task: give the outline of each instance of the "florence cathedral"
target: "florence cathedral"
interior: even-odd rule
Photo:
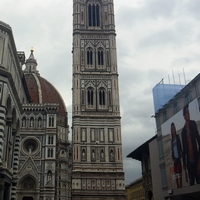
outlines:
[[[121,124],[117,59],[115,25],[113,0],[73,0],[73,43],[72,52],[73,56],[72,93],[72,125],[68,124],[68,114],[62,97],[53,85],[40,75],[37,61],[32,49],[27,59],[23,51],[17,51],[12,30],[8,24],[0,21],[0,199],[5,200],[119,200],[125,200],[124,176],[122,158]],[[72,126],[72,143],[68,138],[70,126]]]

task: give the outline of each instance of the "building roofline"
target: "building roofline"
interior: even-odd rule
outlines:
[[[142,157],[142,154],[145,153],[149,154],[149,148],[148,144],[152,141],[157,138],[157,135],[154,136],[141,145],[125,157],[132,157],[130,158],[135,159],[141,161]]]
[[[200,73],[196,76],[186,85],[173,97],[165,104],[158,110],[154,113],[157,114],[161,112],[161,111],[166,109],[166,108],[170,103],[170,105],[175,102],[176,102],[176,99],[180,98],[185,92],[186,91],[187,91],[191,84],[192,85],[196,80],[200,79]]]
[[[9,39],[11,44],[14,51],[13,52],[16,62],[17,67],[18,67],[21,78],[22,78],[23,75],[22,70],[20,66],[19,60],[18,58],[18,54],[14,38],[13,34],[12,29],[9,25],[1,21],[0,22],[0,28],[3,32],[9,36]]]

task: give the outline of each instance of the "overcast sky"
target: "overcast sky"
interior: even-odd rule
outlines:
[[[125,157],[143,143],[155,135],[155,122],[151,117],[154,113],[152,93],[152,88],[164,77],[164,83],[186,84],[191,80],[199,73],[200,61],[200,11],[200,0],[114,0],[115,8],[116,31],[120,92],[120,97],[122,124],[123,152],[123,156],[126,184],[128,184],[141,176],[141,169],[140,162]],[[10,25],[13,31],[17,50],[25,51],[27,57],[29,56],[31,47],[35,48],[34,55],[38,62],[38,69],[42,77],[46,78],[50,82],[57,88],[65,101],[68,112],[70,128],[71,126],[71,114],[72,94],[71,90],[72,76],[72,0],[47,0],[43,1],[39,0],[0,0],[0,20]]]

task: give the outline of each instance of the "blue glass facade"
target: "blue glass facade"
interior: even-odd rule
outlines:
[[[161,108],[171,99],[184,87],[184,85],[180,85],[168,84],[158,83],[160,84],[156,84],[152,91],[153,93],[154,109],[155,113]]]

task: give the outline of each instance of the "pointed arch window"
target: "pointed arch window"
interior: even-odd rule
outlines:
[[[108,105],[111,106],[111,91],[109,89],[108,96]]]
[[[106,52],[107,65],[108,67],[110,64],[110,58],[109,51]]]
[[[48,123],[49,127],[54,127],[54,116],[49,116],[49,125]]]
[[[84,50],[82,50],[81,53],[81,63],[83,66],[84,62]]]
[[[98,51],[98,65],[104,65],[104,53],[102,48],[99,48]]]
[[[99,93],[99,104],[101,105],[105,105],[105,89],[104,88],[100,88]]]
[[[93,52],[91,48],[88,48],[87,53],[87,63],[88,65],[92,65],[93,63]]]
[[[85,12],[81,11],[81,17],[82,23],[84,20],[84,13]]]
[[[85,103],[85,96],[84,92],[86,91],[82,90],[81,91],[81,104],[84,105]]]
[[[98,3],[97,5],[93,4],[89,4],[88,7],[88,22],[89,26],[97,27],[100,26],[100,18],[99,7]]]
[[[48,157],[53,157],[53,149],[52,148],[48,148]]]
[[[89,87],[91,88],[88,88],[87,93],[87,101],[88,105],[94,105],[94,93],[93,88]]]
[[[48,144],[53,144],[54,140],[53,142],[54,138],[53,136],[48,136]]]

